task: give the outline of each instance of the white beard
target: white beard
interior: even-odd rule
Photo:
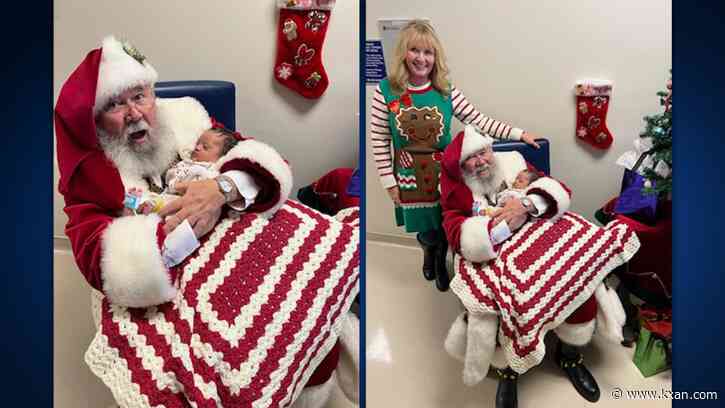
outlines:
[[[134,128],[127,129],[126,135],[112,136],[100,128],[97,128],[98,140],[107,158],[113,162],[122,176],[136,178],[160,176],[171,164],[177,156],[176,142],[170,129],[161,123],[154,128],[147,127],[147,145],[140,148],[135,148],[130,144],[128,135]],[[137,130],[146,128],[142,123]]]
[[[468,174],[464,169],[463,174],[464,184],[470,189],[474,199],[486,198],[490,205],[496,205],[496,194],[499,190],[502,183],[505,183],[503,172],[499,168],[500,163],[494,154],[488,177],[483,178],[473,174]]]

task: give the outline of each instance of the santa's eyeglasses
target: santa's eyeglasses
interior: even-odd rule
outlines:
[[[121,97],[112,98],[104,107],[102,111],[106,113],[116,114],[122,112],[126,113],[130,111],[132,105],[136,110],[148,107],[153,103],[154,97],[153,91],[148,87],[140,87],[132,89],[134,90],[128,98],[119,98]]]
[[[491,154],[492,154],[492,149],[490,148],[486,148],[484,149],[472,154],[465,159],[465,161],[472,161],[485,160],[489,159]]]

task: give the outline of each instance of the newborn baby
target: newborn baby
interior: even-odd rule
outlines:
[[[213,128],[203,132],[199,138],[193,150],[187,159],[183,159],[174,165],[167,171],[165,176],[166,186],[162,193],[144,193],[141,189],[132,188],[126,193],[124,215],[141,214],[147,214],[158,211],[166,204],[174,199],[178,198],[176,187],[177,183],[216,178],[220,174],[214,167],[215,163],[235,146],[237,142],[233,132],[218,128]]]
[[[508,188],[496,194],[496,201],[495,205],[481,206],[479,202],[473,204],[479,204],[479,208],[474,209],[474,214],[492,216],[495,211],[505,206],[508,201],[513,198],[517,198],[519,199],[525,197],[525,191],[528,186],[539,178],[539,176],[536,172],[524,169],[518,173],[513,183],[511,188]]]

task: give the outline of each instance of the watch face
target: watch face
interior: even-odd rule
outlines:
[[[221,179],[219,182],[220,187],[223,192],[226,193],[230,192],[232,187],[230,182],[228,180]]]

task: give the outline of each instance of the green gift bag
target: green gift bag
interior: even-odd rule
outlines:
[[[671,350],[671,338],[672,332],[671,309],[664,311],[652,310],[645,306],[640,311],[640,315],[642,319],[642,324],[633,359],[634,363],[645,377],[651,376],[671,368],[672,363]]]
[[[657,374],[670,368],[672,363],[668,364],[669,346],[667,341],[642,327],[636,346],[633,361],[643,375],[647,377]]]

